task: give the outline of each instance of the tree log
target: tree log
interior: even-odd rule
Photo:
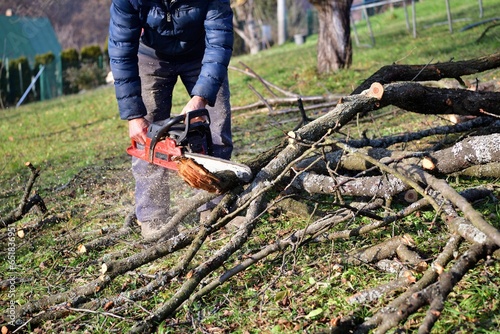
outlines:
[[[358,94],[369,87],[373,82],[378,82],[384,85],[390,83],[398,81],[427,81],[431,80],[435,81],[445,78],[453,78],[458,79],[462,76],[474,74],[496,68],[500,67],[500,52],[491,55],[463,61],[453,62],[453,61],[441,63],[418,65],[400,65],[396,64],[384,66],[366,80],[351,93]]]
[[[329,176],[309,173],[301,173],[294,179],[293,186],[306,191],[311,194],[334,194],[338,191],[341,195],[350,196],[362,196],[387,198],[398,194],[405,190],[409,189],[409,186],[393,175],[366,177],[356,177],[358,178],[338,176],[334,178]]]
[[[500,92],[494,92],[472,91],[465,89],[448,89],[431,87],[427,87],[417,83],[403,82],[405,83],[398,83],[388,84],[384,86],[384,95],[381,100],[381,106],[393,105],[405,110],[423,114],[451,114],[480,116],[485,115],[493,115],[500,116],[500,111],[498,107],[500,104]]]
[[[449,148],[445,149],[429,154],[429,158],[433,160],[435,168],[431,171],[436,173],[448,174],[462,170],[472,166],[495,162],[500,162],[500,133],[496,133],[486,136],[470,137],[459,142]]]

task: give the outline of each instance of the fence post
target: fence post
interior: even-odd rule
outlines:
[[[451,12],[449,0],[445,0],[447,12],[447,14],[449,29],[450,33],[453,33],[453,28]]]
[[[415,0],[412,0],[412,12],[413,30],[413,37],[415,38],[417,37],[416,24],[416,9]]]
[[[22,92],[24,88],[23,85],[23,71],[22,64],[20,61],[18,64],[18,70],[19,82],[19,86],[20,90],[18,91]]]
[[[28,87],[24,93],[21,98],[16,105],[16,108],[20,106],[32,88],[43,71],[45,67],[42,64],[39,71]]]
[[[278,45],[281,45],[285,43],[287,38],[286,33],[286,14],[287,16],[286,9],[286,4],[285,0],[278,0],[277,5],[278,27]]]
[[[406,1],[408,0],[403,0],[403,5],[405,14],[406,26],[408,31],[410,31],[411,28],[410,27],[408,12]]]
[[[11,91],[10,84],[9,62],[9,58],[5,58],[5,62],[6,78],[6,92],[7,97],[9,96]]]

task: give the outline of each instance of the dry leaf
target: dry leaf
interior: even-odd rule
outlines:
[[[110,301],[106,303],[103,308],[105,308],[103,309],[107,311],[109,310],[114,306],[114,302],[112,301]]]
[[[25,233],[23,229],[21,229],[17,231],[17,233],[18,237],[22,239],[23,237],[24,239]]]
[[[82,244],[80,244],[77,248],[77,252],[81,254],[85,253],[87,252],[86,247]]]

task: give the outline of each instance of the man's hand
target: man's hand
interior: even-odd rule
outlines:
[[[208,103],[208,102],[205,98],[198,96],[193,96],[183,109],[181,113],[182,114],[184,114],[190,111],[191,111],[199,109],[204,109]]]
[[[143,145],[146,143],[146,136],[149,125],[149,122],[144,118],[137,118],[128,121],[129,131],[129,137],[135,141]]]

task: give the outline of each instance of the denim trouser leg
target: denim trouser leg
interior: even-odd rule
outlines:
[[[139,68],[141,79],[142,95],[148,114],[145,118],[152,122],[162,120],[170,117],[172,105],[172,92],[179,76],[188,93],[193,88],[200,72],[201,66],[200,61],[185,63],[169,63],[147,55],[139,53]],[[132,158],[132,171],[136,182],[135,191],[136,216],[139,221],[144,222],[155,220],[162,222],[168,221],[170,204],[170,191],[168,182],[169,171],[165,168],[150,164],[140,159]],[[230,159],[233,147],[232,142],[230,115],[230,93],[227,77],[218,93],[214,107],[207,107],[210,114],[212,139],[214,146],[213,155],[226,159]],[[173,115],[180,114],[181,110],[174,110]],[[186,95],[186,102],[190,97]]]
[[[211,120],[211,126],[210,126],[213,144],[213,156],[230,160],[233,148],[231,126],[231,117],[230,110],[231,110],[229,98],[230,94],[227,77],[218,93],[215,105],[212,107],[207,106]]]

